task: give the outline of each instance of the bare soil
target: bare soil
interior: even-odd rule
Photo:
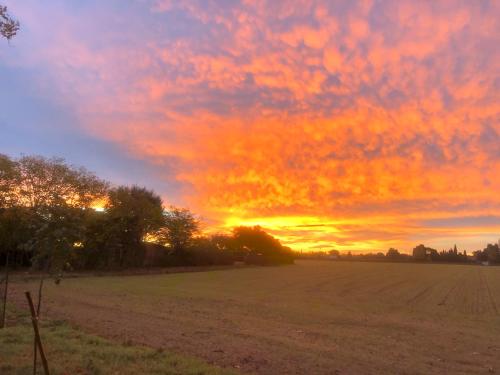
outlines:
[[[52,283],[46,285],[42,315],[53,318],[66,319],[85,331],[118,341],[145,345],[196,356],[216,365],[239,369],[244,372],[266,374],[478,374],[500,372],[500,268],[448,265],[300,261],[294,266],[252,268],[163,275],[79,278],[64,280],[57,286]],[[21,308],[25,308],[22,292],[27,289],[36,290],[36,284],[32,282],[14,282],[11,294]]]

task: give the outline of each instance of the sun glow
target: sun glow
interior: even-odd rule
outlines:
[[[276,237],[284,244],[298,251],[302,250],[306,251],[329,250],[333,248],[337,248],[341,250],[347,247],[331,239],[333,237],[342,238],[342,226],[354,224],[359,221],[354,219],[334,220],[326,217],[304,216],[287,216],[244,218],[232,216],[226,219],[222,228],[228,230],[231,228],[239,226],[260,226],[271,233]],[[357,250],[364,250],[371,244],[361,243],[353,244]]]
[[[50,124],[50,131],[26,128],[26,133],[64,137],[68,134],[85,134],[82,150],[107,148],[100,156],[116,164],[96,164],[96,172],[117,183],[144,185],[157,191],[167,202],[188,208],[206,219],[206,232],[227,231],[237,225],[260,225],[294,249],[334,248],[356,251],[385,251],[391,246],[407,252],[420,243],[443,249],[455,244],[473,251],[500,236],[500,157],[497,149],[500,142],[498,83],[500,1],[349,1],[340,6],[334,1],[232,1],[220,7],[213,2],[153,1],[162,5],[147,7],[148,1],[137,2],[138,8],[117,6],[117,2],[84,2],[76,14],[71,2],[13,2],[19,19],[24,19],[32,32],[23,33],[23,42],[15,46],[18,55],[0,43],[0,63],[14,84],[5,85],[5,95],[27,84],[25,72],[33,75],[30,86],[12,96],[13,103],[33,114],[33,124]],[[48,113],[27,107],[33,90],[77,120],[70,123]],[[94,22],[96,12],[115,15],[103,23]],[[4,111],[5,124],[25,121]],[[3,139],[23,139],[17,132],[5,132]],[[46,28],[45,18],[64,28]],[[91,206],[100,212],[107,204],[99,201]],[[125,29],[120,20],[130,20]],[[52,138],[39,144],[54,144]],[[87,166],[86,160],[74,161]]]
[[[291,229],[303,227],[328,227],[330,232],[335,233],[340,231],[333,225],[342,223],[340,221],[336,222],[330,220],[332,219],[310,216],[290,216],[268,217],[244,218],[232,216],[225,219],[224,227],[247,226],[260,226],[277,230],[286,229]]]
[[[105,198],[100,198],[102,199],[98,199],[92,202],[90,206],[91,208],[98,212],[104,212],[107,204],[107,199]]]

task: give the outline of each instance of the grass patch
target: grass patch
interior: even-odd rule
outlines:
[[[73,328],[65,322],[52,320],[41,323],[41,330],[42,340],[49,363],[51,374],[87,374],[91,375],[126,374],[176,374],[211,375],[234,374],[234,372],[211,366],[197,359],[166,352],[160,349],[155,349],[127,344],[118,344],[97,336],[89,335]],[[9,310],[10,326],[0,330],[0,375],[11,375],[32,374],[33,352],[33,332],[30,319],[27,315]],[[38,375],[44,373],[39,359]]]

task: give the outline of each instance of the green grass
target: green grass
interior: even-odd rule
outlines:
[[[54,321],[42,322],[41,329],[42,340],[48,360],[51,374],[90,374],[94,375],[125,374],[191,374],[195,375],[210,374],[231,374],[232,372],[214,367],[193,358],[173,354],[149,348],[115,343],[96,336],[85,334],[63,321]],[[14,317],[15,325],[0,330],[0,375],[11,375],[32,374],[33,352],[33,331],[29,317],[15,313],[10,310],[11,325]],[[39,359],[38,375],[44,373]]]

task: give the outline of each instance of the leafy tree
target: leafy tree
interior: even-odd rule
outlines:
[[[449,262],[466,262],[468,261],[467,256],[465,250],[464,253],[460,253],[455,245],[453,248],[451,248],[447,251],[444,250],[439,253],[438,261]]]
[[[499,244],[487,244],[486,249],[485,247],[482,251],[480,250],[474,251],[473,254],[476,261],[486,262],[493,263],[500,263],[500,248]]]
[[[0,154],[0,208],[4,208],[9,206],[13,203],[14,199],[14,191],[16,186],[17,176],[16,163],[7,156]]]
[[[280,241],[264,231],[261,227],[257,226],[251,227],[240,226],[233,229],[234,244],[237,251],[246,255],[245,260],[250,263],[274,264],[285,263],[293,263],[293,253],[290,248],[283,246]]]
[[[92,210],[84,210],[83,223],[82,222],[83,230],[81,241],[81,246],[75,246],[74,267],[82,269],[94,269],[110,267],[115,264],[113,257],[114,253],[113,246],[119,243],[118,232],[113,230],[108,214],[104,212]]]
[[[186,251],[193,241],[194,236],[199,232],[199,222],[193,214],[188,210],[174,207],[170,207],[170,209],[164,213],[164,225],[158,233],[160,241],[167,243],[175,254],[181,254]]]
[[[106,230],[105,236],[107,243],[115,252],[114,259],[117,265],[121,267],[127,265],[136,265],[140,263],[143,252],[142,244],[146,235],[155,232],[162,227],[164,222],[162,202],[161,198],[152,191],[136,186],[129,187],[121,186],[110,191],[108,197],[108,202],[106,206],[107,215]]]
[[[225,234],[216,234],[212,236],[211,237],[211,241],[217,249],[226,252],[234,253],[234,252],[236,248],[235,242],[233,237]]]
[[[20,26],[19,22],[11,17],[8,13],[6,6],[0,5],[0,35],[8,40],[15,36],[19,30]]]
[[[488,257],[486,253],[480,250],[478,250],[473,252],[474,259],[477,261],[482,262],[488,261]]]
[[[40,225],[37,221],[38,217],[34,216],[30,209],[23,207],[11,207],[7,208],[0,208],[0,264],[4,264],[8,253],[10,254],[11,264],[16,265],[30,265],[30,260],[33,256],[33,250],[29,245],[29,240],[34,237],[36,228]]]
[[[81,217],[84,211],[93,200],[103,195],[108,185],[83,168],[76,168],[68,165],[61,159],[49,159],[38,156],[24,156],[14,161],[3,155],[0,158],[0,202],[1,218],[0,244],[8,251],[24,254],[23,250],[32,254],[31,264],[55,272],[60,272],[70,261],[74,253],[73,249],[77,243],[83,231]],[[43,276],[40,280],[39,297],[40,304],[43,281]]]
[[[328,252],[330,256],[337,257],[341,256],[340,255],[340,252],[338,250],[334,249],[333,249]]]
[[[64,159],[58,158],[47,158],[40,156],[23,156],[16,161],[16,178],[17,187],[14,193],[17,201],[17,205],[32,207],[36,210],[58,205],[67,205],[73,207],[86,208],[90,206],[93,201],[104,196],[108,187],[107,183],[99,179],[92,173],[83,168],[76,168],[65,163]]]
[[[107,189],[107,183],[99,179],[93,174],[82,168],[75,168],[65,163],[63,159],[54,158],[50,159],[39,156],[25,156],[13,160],[5,156],[0,156],[0,201],[4,210],[4,219],[8,223],[17,222],[15,230],[3,231],[1,242],[9,244],[11,251],[23,250],[36,256],[33,260],[35,265],[57,265],[59,269],[66,261],[62,260],[63,255],[70,256],[72,247],[77,238],[76,233],[82,233],[81,218],[85,208],[89,207],[94,200],[103,196]]]
[[[499,263],[500,261],[500,252],[499,245],[497,244],[488,244],[486,248],[483,251],[486,256],[487,260],[491,263]]]
[[[187,253],[189,265],[227,265],[232,264],[234,260],[231,252],[222,249],[218,247],[219,243],[219,237],[196,237],[191,240]]]
[[[399,257],[400,255],[399,251],[398,250],[394,248],[391,248],[387,251],[386,256],[387,258],[391,258],[394,259]]]
[[[60,274],[65,270],[72,268],[71,264],[75,256],[75,250],[81,243],[84,230],[83,220],[84,210],[66,205],[58,205],[50,208],[45,216],[36,229],[33,235],[32,240],[28,242],[28,246],[34,250],[33,264],[41,269],[45,269],[52,273]]]

